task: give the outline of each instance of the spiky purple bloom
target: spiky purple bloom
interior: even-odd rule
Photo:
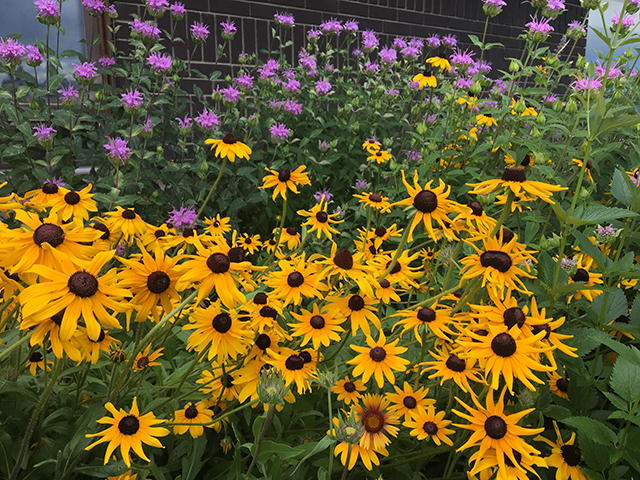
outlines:
[[[570,269],[576,265],[577,263],[577,259],[575,258],[569,258],[565,256],[561,261],[561,268],[567,270],[565,269]]]
[[[357,179],[356,182],[356,189],[360,191],[366,190],[368,188],[369,184],[366,180],[362,179]]]
[[[364,56],[364,52],[361,50],[357,48],[353,50],[351,54],[355,57],[358,58],[358,57],[362,57]]]
[[[307,52],[302,49],[299,53],[299,64],[304,71],[309,72],[315,72],[317,66],[315,57],[311,55]]]
[[[359,22],[355,20],[351,19],[352,20],[347,20],[344,25],[343,28],[347,33],[354,34],[358,31],[359,27]]]
[[[587,34],[586,30],[580,21],[573,21],[568,24],[568,28],[566,34],[567,37],[573,40],[578,40],[583,37]]]
[[[549,23],[551,18],[542,19],[538,20],[537,17],[531,16],[530,17],[532,21],[524,25],[530,29],[527,32],[527,38],[533,43],[539,43],[545,40],[548,36],[550,32],[554,31],[554,29]]]
[[[37,141],[46,148],[50,147],[53,141],[52,133],[58,132],[52,127],[43,124],[36,126],[32,127],[35,132],[32,136],[37,137]]]
[[[451,48],[456,48],[457,44],[457,38],[455,35],[449,34],[448,35],[444,35],[442,38],[442,42],[446,47]]]
[[[110,5],[105,9],[105,13],[107,13],[110,19],[116,19],[118,18],[118,14],[114,5]]]
[[[274,22],[278,25],[280,25],[286,28],[292,28],[295,24],[295,19],[293,15],[285,12],[281,13],[277,12],[279,13],[274,14]]]
[[[183,19],[186,12],[185,6],[181,2],[177,2],[175,3],[170,5],[169,9],[171,15],[174,20],[178,21]]]
[[[104,56],[98,59],[98,63],[100,67],[109,69],[114,66],[116,62],[114,58],[106,56]]]
[[[127,113],[133,114],[137,113],[142,104],[144,100],[143,96],[138,90],[134,89],[120,95],[121,99],[121,105]]]
[[[342,29],[342,23],[335,18],[331,18],[331,19],[320,24],[320,27],[323,33],[323,34],[334,35],[338,35]]]
[[[386,48],[381,49],[379,53],[380,58],[383,64],[387,64],[394,63],[397,59],[397,52],[395,49],[388,47],[384,47]]]
[[[171,70],[173,63],[171,56],[163,54],[158,52],[153,52],[147,59],[148,65],[155,75],[160,76],[165,75]]]
[[[37,17],[38,21],[46,25],[50,25],[57,24],[60,19],[60,14],[59,3],[54,0],[36,0],[34,4],[36,8]]]
[[[278,62],[274,59],[269,59],[264,65],[258,68],[258,72],[260,75],[260,79],[265,80],[271,80],[275,76],[277,71],[279,70],[279,66]]]
[[[0,59],[8,68],[14,68],[21,64],[22,58],[27,52],[27,48],[12,38],[9,37],[5,40],[0,37]]]
[[[400,52],[403,56],[405,60],[413,60],[417,59],[420,54],[420,50],[417,48],[410,46],[406,46],[408,47],[403,48]]]
[[[435,113],[430,115],[425,120],[427,124],[431,124],[435,122],[439,114]]]
[[[473,79],[471,78],[465,78],[461,76],[457,79],[457,80],[455,84],[457,88],[459,88],[463,90],[468,90],[471,86],[473,83]]]
[[[82,62],[79,64],[71,64],[76,67],[76,68],[73,74],[74,77],[79,84],[87,86],[91,84],[97,72],[97,68],[95,64],[91,62]]]
[[[399,95],[399,90],[393,88],[389,88],[388,90],[387,88],[386,95],[387,97],[392,98],[398,95]]]
[[[450,62],[460,73],[464,73],[467,69],[475,63],[473,59],[474,53],[467,50],[463,51],[458,48],[450,57]]]
[[[230,22],[221,22],[220,25],[222,29],[221,35],[224,40],[232,40],[236,34],[237,30],[233,21],[228,21]]]
[[[119,137],[112,138],[107,136],[106,139],[108,143],[102,146],[107,150],[107,156],[110,160],[115,161],[121,161],[123,165],[129,159],[131,154],[131,150],[128,146],[128,142],[125,140]]]
[[[575,92],[582,93],[595,92],[602,88],[602,82],[596,78],[585,78],[574,81],[571,85]]]
[[[144,124],[139,124],[139,125],[142,129],[142,131],[148,133],[152,132],[152,131],[155,126],[155,124],[149,119],[147,119]]]
[[[322,33],[322,31],[317,29],[312,29],[307,32],[307,38],[310,43],[314,43],[321,37]]]
[[[379,40],[374,32],[370,30],[367,30],[362,32],[362,48],[365,52],[369,52],[376,48],[379,44]]]
[[[330,83],[325,79],[320,79],[322,80],[318,80],[315,84],[315,88],[316,92],[320,95],[323,95],[329,93],[331,89],[332,88]]]
[[[67,88],[63,88],[57,91],[60,95],[60,100],[63,105],[69,107],[73,107],[79,98],[79,93],[71,84]]]
[[[506,2],[503,0],[483,0],[483,10],[488,17],[492,18],[498,15],[506,5]]]
[[[213,111],[209,111],[206,107],[203,112],[199,116],[195,118],[195,121],[200,128],[206,132],[212,131],[218,127],[219,123],[218,116]]]
[[[240,88],[247,90],[253,88],[253,86],[254,78],[246,72],[241,74],[240,76],[233,79],[233,84]]]
[[[393,42],[393,47],[399,50],[401,50],[407,47],[408,45],[406,41],[403,37],[396,37]]]
[[[418,151],[413,150],[409,150],[406,154],[407,160],[412,161],[419,161],[421,158],[421,153]]]
[[[368,74],[376,74],[379,70],[380,66],[376,63],[366,62],[365,64],[365,68]]]
[[[548,94],[544,96],[543,97],[542,99],[545,103],[552,104],[556,102],[558,98],[554,95],[552,94]]]
[[[182,135],[186,135],[191,132],[192,125],[193,119],[188,116],[185,116],[184,119],[177,117],[175,119],[178,123],[178,127],[180,132]]]
[[[299,81],[295,79],[295,74],[292,73],[294,72],[285,72],[286,81],[283,82],[283,88],[289,93],[294,93],[298,92],[300,87],[300,83]],[[291,75],[287,75],[287,73],[291,73]]]
[[[424,46],[424,42],[422,39],[418,38],[411,38],[409,41],[408,45],[411,47],[419,49],[422,49]]]
[[[168,0],[146,0],[146,5],[149,12],[152,16],[158,18],[163,16],[165,11],[169,6]]]
[[[126,250],[126,246],[127,246],[125,242],[120,242],[116,244],[116,246],[115,251],[117,256],[118,255],[121,256],[125,254]]]
[[[325,189],[318,191],[314,194],[314,198],[315,198],[317,202],[320,202],[324,196],[324,201],[327,202],[333,198],[333,194],[330,193],[329,189],[325,188]]]
[[[231,85],[227,87],[219,90],[222,95],[224,102],[232,103],[236,103],[241,97],[241,92]]]
[[[276,124],[271,125],[270,130],[271,135],[273,142],[280,143],[288,139],[291,134],[291,130],[287,128],[285,124],[274,123]]]
[[[192,205],[185,208],[183,203],[179,209],[173,208],[169,213],[168,211],[169,218],[166,223],[168,224],[172,224],[176,229],[189,228],[193,225],[197,217],[197,213],[194,206]]]
[[[37,46],[33,45],[27,45],[26,48],[27,51],[26,62],[28,66],[35,67],[39,66],[44,60],[43,56],[41,55]]]
[[[628,29],[630,29],[636,23],[631,16],[627,16],[623,16],[622,20],[621,29],[621,34],[624,35]],[[611,19],[611,29],[615,31],[620,21],[620,14],[615,14]],[[624,15],[624,11],[623,14]]]
[[[137,18],[135,18],[133,22],[128,22],[131,29],[131,37],[135,39],[139,39],[148,42],[154,42],[158,40],[160,36],[160,29],[151,21],[143,21]]]
[[[301,114],[302,110],[302,106],[300,103],[293,99],[286,99],[282,105],[284,110],[285,111],[290,114],[297,115]]]
[[[199,22],[195,22],[190,26],[190,30],[193,41],[197,43],[204,43],[207,39],[210,33],[208,27],[203,24],[204,23]]]
[[[431,35],[426,38],[426,42],[429,48],[434,49],[440,47],[441,43],[440,37],[436,34],[432,34],[434,35]]]

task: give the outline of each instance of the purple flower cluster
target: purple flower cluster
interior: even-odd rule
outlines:
[[[349,20],[344,23],[343,29],[348,33],[353,34],[354,34],[358,31],[359,27],[359,25],[358,21],[354,20]]]
[[[302,49],[299,53],[299,63],[302,69],[306,72],[310,74],[314,74],[316,70],[316,66],[317,66],[315,57],[311,55],[307,52]]]
[[[106,6],[104,0],[82,0],[82,4],[87,11],[88,15],[96,17],[101,15],[105,12]]]
[[[324,202],[328,202],[333,198],[333,194],[330,193],[329,189],[325,188],[323,190],[317,191],[314,195],[314,197],[318,203],[319,202],[323,199],[324,196]]]
[[[179,209],[173,208],[169,213],[168,211],[169,218],[166,223],[171,224],[177,229],[190,228],[197,219],[197,214],[194,206],[192,205],[185,208],[183,204]]]
[[[158,18],[163,16],[167,8],[169,8],[169,4],[167,0],[146,0],[146,5],[147,9],[152,16]]]
[[[529,28],[527,35],[528,40],[534,43],[539,43],[545,40],[548,36],[550,32],[554,31],[554,29],[549,23],[551,18],[542,19],[538,20],[537,17],[530,16],[532,21],[524,25]]]
[[[134,89],[120,95],[121,97],[121,105],[127,113],[132,114],[136,114],[139,110],[143,103],[144,99],[142,95],[139,91]]]
[[[586,78],[575,80],[571,85],[575,92],[580,93],[594,93],[601,89],[603,85],[599,79],[586,77]]]
[[[76,67],[76,68],[73,74],[74,77],[79,84],[87,86],[91,84],[97,72],[97,68],[95,64],[91,62],[82,62],[79,64],[71,64]]]
[[[178,127],[182,135],[186,135],[191,132],[192,124],[193,120],[188,116],[184,116],[186,117],[183,119],[176,117],[175,119],[178,123]]]
[[[471,67],[475,62],[473,58],[474,53],[467,50],[463,51],[458,48],[450,57],[450,62],[455,68],[457,72],[461,73],[465,73],[469,67]]]
[[[294,99],[288,99],[283,101],[269,100],[268,102],[271,109],[275,111],[282,109],[286,112],[293,115],[299,115],[302,111],[302,105]]]
[[[297,93],[300,87],[300,82],[295,79],[295,72],[290,70],[283,73],[285,80],[283,83],[283,88],[289,93]]]
[[[0,59],[4,65],[11,69],[16,67],[21,64],[22,58],[27,52],[27,48],[12,38],[8,37],[5,41],[0,37]]]
[[[233,84],[240,88],[247,90],[253,88],[254,77],[245,72],[239,76],[233,79]]]
[[[369,52],[376,48],[379,44],[379,41],[374,31],[367,30],[362,33],[362,48],[364,52]]]
[[[435,34],[426,38],[426,42],[429,48],[432,49],[439,48],[441,44],[441,41],[439,36]]]
[[[281,13],[277,12],[279,13],[274,14],[274,22],[278,25],[280,25],[286,28],[290,28],[294,26],[295,22],[294,15],[287,13]]]
[[[155,75],[160,76],[166,75],[171,69],[173,65],[173,61],[171,56],[156,52],[153,52],[147,59],[148,65]]]
[[[47,126],[43,124],[44,125],[40,125],[32,127],[35,132],[33,135],[42,146],[46,148],[50,148],[53,142],[53,138],[52,133],[58,132],[52,127]]]
[[[230,86],[219,90],[219,92],[222,96],[224,102],[229,103],[235,103],[240,100],[241,96],[241,91],[230,85]]]
[[[103,145],[107,152],[107,156],[112,162],[119,161],[124,165],[129,158],[131,154],[131,150],[128,146],[128,142],[125,140],[119,137],[112,138],[107,136],[106,138],[108,143]]]
[[[211,132],[217,128],[219,124],[218,116],[213,111],[209,111],[206,107],[203,112],[197,117],[195,119],[196,124],[205,132]]]
[[[60,19],[60,14],[59,3],[55,0],[36,0],[34,4],[36,8],[37,17],[38,21],[46,25],[50,25],[57,24]]]
[[[494,17],[498,15],[506,5],[506,2],[503,0],[483,0],[483,10],[488,17]]]
[[[269,59],[264,65],[258,68],[258,72],[260,75],[260,79],[268,81],[269,80],[276,76],[276,72],[279,70],[279,66],[278,62],[274,59]]]
[[[310,43],[314,43],[321,37],[322,33],[322,31],[317,29],[312,29],[307,32],[307,38]]]
[[[342,23],[338,20],[332,17],[331,19],[320,24],[320,28],[323,34],[328,35],[338,35],[343,28]]]
[[[74,106],[79,98],[79,93],[73,86],[69,85],[67,88],[63,88],[57,91],[60,95],[60,100],[63,105],[69,107],[69,108]]]
[[[207,39],[209,35],[209,30],[207,26],[200,22],[195,22],[190,26],[190,30],[193,41],[197,43],[204,43]]]
[[[397,52],[395,49],[388,47],[384,47],[386,48],[381,49],[379,53],[379,56],[383,64],[389,64],[394,63],[397,59]]]
[[[177,21],[183,19],[186,12],[185,5],[179,2],[175,3],[170,5],[169,9],[172,18]]]
[[[41,55],[37,46],[33,45],[27,45],[26,48],[27,51],[26,62],[28,66],[35,67],[39,66],[44,60],[43,56]]]
[[[280,143],[288,139],[291,134],[291,129],[287,128],[285,124],[275,123],[270,127],[270,131],[272,139],[275,143]]]
[[[409,150],[408,152],[407,150],[406,156],[409,161],[419,161],[421,158],[421,153],[418,151],[413,150]]]
[[[221,22],[220,25],[222,29],[221,35],[224,40],[232,40],[234,37],[236,33],[237,29],[233,21],[228,21],[230,22]]]
[[[148,42],[154,42],[158,40],[160,36],[160,31],[158,27],[151,21],[143,21],[137,18],[135,18],[133,22],[128,22],[131,29],[131,37],[135,39],[142,40]]]
[[[360,191],[366,190],[368,188],[369,184],[366,180],[362,179],[357,179],[356,182],[356,189]]]
[[[104,57],[99,58],[98,63],[100,67],[104,68],[108,68],[108,69],[114,66],[116,62],[114,58],[106,56],[102,56]]]
[[[420,49],[416,47],[410,45],[405,46],[400,52],[405,60],[409,60],[409,61],[417,59],[420,54]]]
[[[451,48],[456,48],[457,44],[457,38],[455,35],[449,34],[448,35],[444,35],[442,38],[442,42],[446,47]]]

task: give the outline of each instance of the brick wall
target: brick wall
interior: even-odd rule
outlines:
[[[467,34],[475,34],[481,39],[486,17],[482,9],[482,0],[251,0],[182,0],[187,9],[185,20],[180,22],[175,33],[183,39],[187,36],[186,27],[196,20],[210,26],[211,34],[206,44],[197,48],[191,63],[207,76],[217,68],[224,74],[231,73],[240,52],[257,53],[269,47],[273,15],[277,12],[288,12],[295,16],[296,26],[293,30],[294,45],[285,53],[292,59],[305,42],[306,31],[331,18],[342,20],[356,19],[361,30],[371,29],[379,34],[381,47],[390,43],[395,36],[424,37],[433,34],[456,34],[461,47],[471,46]],[[508,4],[501,14],[489,21],[486,41],[503,43],[505,48],[497,47],[487,52],[484,57],[498,69],[507,69],[509,57],[520,57],[524,42],[517,39],[534,10],[528,2],[508,0]],[[118,50],[125,50],[129,29],[125,22],[130,21],[130,14],[142,15],[144,11],[143,0],[115,0],[122,27],[116,39]],[[567,10],[551,23],[557,32],[551,35],[548,44],[554,49],[571,20],[582,19],[585,13],[578,0],[566,0]],[[227,58],[215,65],[217,47],[221,42],[219,22],[233,20],[239,31],[226,49]],[[168,46],[171,54],[186,60],[187,48],[181,45]],[[191,79],[206,93],[210,93],[212,86],[208,80]],[[161,28],[170,29],[169,15],[165,14],[160,23]],[[573,54],[584,53],[586,40],[582,40]],[[263,60],[267,56],[263,53],[259,55]]]

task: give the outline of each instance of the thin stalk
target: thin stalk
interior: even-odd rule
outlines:
[[[0,360],[10,353],[10,352],[19,347],[24,343],[29,340],[29,339],[33,333],[33,330],[16,342],[11,345],[7,349],[0,353]]]
[[[269,404],[267,414],[260,433],[253,458],[245,476],[248,477],[253,469],[257,461],[260,451],[263,440],[267,430],[270,425],[273,418],[275,414],[276,409],[274,405]]]
[[[347,476],[348,470],[348,468],[350,461],[352,450],[352,446],[354,446],[350,443],[349,442],[346,459],[341,478],[341,480],[345,480]]]
[[[193,228],[193,226],[201,215],[208,202],[219,182],[221,178],[225,168],[227,161],[226,155],[224,159],[219,173],[213,185],[204,201],[204,202],[197,214],[190,227]]]

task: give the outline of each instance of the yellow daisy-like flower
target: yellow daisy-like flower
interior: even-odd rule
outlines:
[[[99,436],[103,437],[84,449],[90,450],[97,445],[104,442],[109,442],[105,454],[104,463],[105,466],[116,448],[120,447],[121,454],[126,465],[131,467],[130,448],[141,458],[150,463],[150,460],[143,451],[142,443],[159,448],[164,448],[157,437],[163,437],[169,434],[169,429],[154,426],[166,421],[158,418],[151,412],[141,416],[137,406],[137,398],[134,397],[132,407],[129,414],[122,409],[116,410],[110,401],[104,407],[112,414],[113,418],[103,417],[96,422],[101,424],[112,425],[104,431],[93,434],[87,434],[86,437],[94,437]]]
[[[389,456],[389,452],[383,447],[377,451],[373,449],[367,449],[358,444],[349,444],[343,441],[336,446],[334,450],[334,456],[340,456],[340,460],[343,465],[345,465],[349,456],[347,469],[351,471],[359,458],[367,469],[372,471],[373,465],[380,465],[379,455]],[[338,419],[334,418],[334,424],[339,427]],[[356,430],[352,427],[346,427],[354,430]],[[349,455],[349,448],[351,448],[351,451]]]
[[[157,350],[150,354],[151,345],[150,344],[145,347],[144,351],[139,352],[136,357],[132,366],[134,371],[141,371],[147,369],[151,367],[160,365],[160,363],[155,361],[162,355],[163,347]]]
[[[469,379],[479,383],[484,383],[481,379],[476,376],[478,369],[473,367],[476,360],[461,358],[457,355],[430,351],[430,353],[435,360],[421,363],[420,366],[429,366],[422,371],[422,373],[433,370],[436,371],[427,378],[431,379],[441,377],[442,379],[440,385],[443,385],[445,381],[452,380],[466,393],[473,391],[469,383]]]
[[[404,416],[404,420],[409,420],[413,414],[417,413],[420,410],[434,404],[436,400],[426,398],[429,389],[424,387],[414,391],[413,387],[409,383],[405,381],[402,390],[398,386],[394,386],[396,393],[389,393],[385,396],[392,404],[390,408],[395,411],[400,415]]]
[[[212,418],[212,411],[205,407],[203,402],[194,403],[190,402],[185,405],[184,409],[176,410],[174,414],[174,421],[177,423],[204,423],[211,422]],[[172,427],[174,435],[180,435],[184,434],[188,431],[192,438],[196,438],[200,436],[204,433],[204,427],[201,425],[177,425]]]
[[[488,233],[492,231],[496,223],[496,220],[486,214],[482,206],[477,202],[471,202],[465,207],[461,207],[460,212],[454,219],[453,223],[460,221],[464,221],[467,227],[475,229],[482,233]]]
[[[419,440],[432,439],[436,445],[440,446],[442,442],[453,447],[453,443],[449,436],[455,433],[455,430],[445,428],[452,423],[450,420],[444,420],[445,412],[443,411],[436,413],[434,405],[432,404],[425,408],[421,407],[416,412],[412,412],[410,420],[405,416],[404,426],[411,429],[410,435],[415,437]]]
[[[288,249],[293,250],[297,248],[300,244],[301,240],[301,235],[297,230],[295,226],[290,226],[283,229],[281,234],[280,241],[281,246],[286,243]],[[278,234],[277,233],[278,229],[277,228],[273,230],[274,235]]]
[[[291,329],[291,335],[294,337],[304,337],[300,345],[303,346],[312,341],[314,349],[318,350],[321,344],[328,348],[331,341],[338,341],[342,338],[339,333],[345,330],[338,325],[346,319],[336,317],[337,312],[323,309],[322,311],[318,308],[318,304],[314,302],[312,312],[301,308],[301,315],[290,311],[291,315],[300,323],[288,324]]]
[[[31,346],[39,345],[44,346],[44,342],[47,335],[50,342],[51,349],[57,358],[62,359],[65,353],[73,362],[81,362],[84,357],[81,345],[77,339],[78,332],[75,332],[69,340],[62,340],[60,337],[60,330],[64,313],[64,309],[49,318],[41,319],[35,322],[30,319],[24,319],[20,325],[20,330],[25,330],[36,326],[31,337],[29,342]]]
[[[418,88],[422,89],[426,86],[433,88],[437,87],[437,80],[430,70],[428,70],[423,73],[419,73],[412,78],[412,81],[418,83]]]
[[[373,153],[379,150],[380,150],[381,144],[377,140],[373,139],[368,139],[362,144],[362,148],[367,150],[369,153]]]
[[[410,361],[397,356],[407,351],[407,347],[397,347],[400,338],[386,345],[386,338],[382,330],[380,330],[378,341],[374,341],[372,337],[367,336],[366,340],[368,347],[363,347],[352,345],[351,348],[360,354],[346,363],[356,366],[353,371],[353,375],[357,377],[362,376],[363,383],[367,383],[372,376],[374,376],[379,387],[382,388],[385,376],[391,384],[395,384],[395,378],[392,370],[404,372]]]
[[[569,400],[568,395],[569,379],[561,376],[555,371],[547,373],[550,388],[550,392],[567,400]]]
[[[422,307],[416,310],[402,310],[392,315],[395,317],[401,317],[402,319],[394,324],[392,331],[397,327],[402,326],[403,328],[401,335],[405,332],[413,328],[415,337],[422,346],[422,335],[419,329],[421,326],[441,338],[446,339],[455,334],[447,325],[453,321],[449,313],[451,308],[444,307],[438,308],[438,303],[436,302],[429,307]]]
[[[326,266],[319,274],[320,282],[326,278],[330,279],[337,274],[340,280],[346,280],[351,279],[357,284],[359,288],[366,296],[373,297],[374,293],[373,288],[375,281],[371,273],[373,269],[367,266],[362,263],[362,253],[353,254],[347,249],[337,252],[337,245],[333,242],[330,255],[317,264]],[[314,256],[309,260],[314,260]]]
[[[231,231],[230,222],[230,217],[221,217],[218,213],[216,216],[210,219],[206,217],[203,223],[206,225],[205,232],[214,237],[219,237],[230,231]]]
[[[390,442],[385,433],[396,437],[399,429],[395,425],[399,424],[399,414],[393,411],[389,408],[390,402],[383,395],[377,394],[365,394],[362,399],[361,403],[354,406],[356,417],[362,424],[365,430],[363,435],[360,440],[359,445],[364,448],[376,451],[380,451],[386,447]]]
[[[582,455],[580,449],[575,444],[576,435],[573,431],[568,442],[563,441],[562,436],[555,421],[553,423],[557,438],[556,443],[542,436],[535,437],[535,440],[544,442],[552,447],[552,454],[548,457],[544,457],[548,465],[557,469],[556,476],[556,480],[589,480],[589,477],[581,470]]]
[[[413,231],[421,221],[432,240],[437,241],[437,236],[433,228],[433,221],[436,221],[443,230],[449,230],[448,225],[451,221],[447,216],[447,214],[460,211],[459,205],[455,202],[447,199],[451,191],[451,187],[447,187],[442,180],[439,180],[439,186],[435,188],[431,188],[433,181],[427,182],[423,189],[418,182],[418,172],[414,170],[413,187],[406,181],[404,169],[402,172],[402,180],[410,196],[409,198],[392,204],[392,206],[400,205],[413,206],[417,210],[410,227],[409,235],[407,239],[410,243],[413,239]]]
[[[260,188],[262,189],[275,187],[272,197],[274,201],[279,194],[286,200],[286,193],[287,189],[296,194],[299,194],[297,186],[312,185],[308,177],[308,173],[303,171],[307,168],[305,165],[298,166],[293,172],[289,169],[285,169],[277,171],[266,168],[264,169],[271,173],[263,178],[263,184]]]
[[[92,188],[92,184],[79,191],[69,191],[62,195],[56,197],[48,204],[52,206],[51,213],[57,215],[59,220],[64,222],[70,219],[80,224],[89,218],[89,212],[97,212],[96,202],[91,198],[96,194],[89,194]]]
[[[352,336],[355,336],[358,330],[362,330],[366,336],[370,336],[371,332],[369,323],[371,322],[378,330],[382,329],[380,321],[376,314],[377,309],[375,306],[377,302],[371,297],[363,296],[359,294],[353,294],[342,297],[338,296],[329,296],[325,299],[329,302],[330,311],[335,310],[339,311],[343,315],[349,317],[351,326]]]
[[[317,378],[317,374],[315,364],[310,354],[303,355],[304,352],[299,352],[283,346],[278,353],[269,348],[267,349],[268,357],[268,363],[282,372],[286,386],[295,383],[298,393],[302,394],[307,390],[311,390],[311,385],[309,379]]]
[[[389,152],[382,150],[377,150],[368,157],[367,156],[367,161],[375,161],[379,164],[383,163],[387,161],[392,158],[392,156]]]
[[[262,246],[262,242],[260,240],[260,234],[252,235],[247,233],[243,233],[236,241],[236,246],[240,247],[250,253],[248,254],[253,254],[256,250]]]
[[[122,474],[117,476],[111,476],[107,477],[107,480],[136,480],[138,474],[134,474],[131,470],[127,471]]]
[[[413,267],[409,265],[420,256],[420,251],[410,255],[408,250],[404,250],[402,254],[397,258],[395,263],[384,279],[379,281],[382,287],[382,282],[386,280],[391,284],[398,284],[403,288],[419,288],[419,284],[415,281],[423,276],[423,272],[419,271],[419,267]],[[376,269],[376,276],[381,276],[391,266],[392,256],[386,255],[379,255],[368,263]],[[376,297],[379,298],[378,294],[376,291]]]
[[[308,231],[309,234],[317,230],[317,238],[319,239],[323,233],[331,240],[333,234],[340,233],[330,226],[333,224],[341,223],[345,220],[334,220],[335,217],[339,215],[339,213],[327,214],[327,203],[324,201],[324,196],[319,204],[315,205],[310,211],[298,210],[297,214],[310,218],[301,226],[308,226],[312,227]]]
[[[480,455],[479,451],[475,453],[471,456],[469,461],[474,464],[473,468],[468,472],[469,480],[477,480],[476,474],[481,480],[492,478],[494,473],[496,473],[495,480],[530,480],[529,472],[539,479],[538,473],[532,468],[535,466],[543,468],[547,468],[547,464],[544,459],[536,455],[530,455],[529,459],[525,459],[518,451],[514,450],[513,454],[517,461],[515,464],[507,457],[503,455],[504,467],[500,468],[498,458],[495,451],[490,450]]]
[[[233,401],[238,398],[240,389],[236,383],[237,371],[233,371],[233,367],[213,361],[211,364],[212,369],[201,372],[201,378],[195,382],[204,386],[199,391],[210,395],[213,402],[220,400],[225,401]]]
[[[388,201],[390,197],[385,197],[380,193],[376,192],[370,193],[365,192],[361,194],[354,194],[353,196],[359,199],[361,203],[370,208],[378,210],[384,210],[388,209],[390,205]]]
[[[583,282],[585,286],[593,286],[603,283],[602,274],[590,271],[594,261],[591,257],[580,255],[578,258],[577,269],[575,274],[569,278],[569,283],[579,282]],[[567,301],[571,301],[574,297],[576,300],[583,297],[592,302],[603,290],[589,289],[584,290],[577,290],[575,294],[569,297]]]
[[[360,397],[362,396],[360,392],[367,391],[366,387],[361,380],[357,380],[351,381],[348,375],[345,378],[336,382],[330,389],[334,393],[338,394],[338,401],[344,401],[346,405],[357,402]]]
[[[476,115],[476,125],[480,126],[482,125],[486,125],[487,127],[496,126],[497,126],[497,122],[496,121],[490,113],[486,113],[488,114],[480,114]]]
[[[147,231],[149,227],[132,208],[127,209],[117,206],[115,212],[109,212],[105,213],[110,217],[104,222],[113,236],[114,235],[117,239],[122,234],[122,238],[125,242],[129,242],[135,237],[140,237]]]
[[[295,261],[282,260],[277,263],[281,271],[270,274],[265,283],[275,289],[272,293],[275,298],[282,299],[285,306],[291,303],[298,305],[302,302],[303,297],[309,298],[313,297],[322,298],[321,290],[329,288],[319,282],[316,272],[317,268],[313,265],[308,265],[305,261],[305,253]]]
[[[224,136],[223,139],[209,139],[205,140],[205,144],[212,145],[211,150],[216,146],[215,155],[217,157],[226,158],[233,163],[236,157],[248,159],[252,152],[252,150],[246,145],[241,142],[239,142],[233,134],[229,133]]]
[[[513,414],[504,411],[504,396],[507,389],[503,389],[498,401],[494,404],[493,391],[488,392],[486,399],[486,408],[481,405],[476,397],[472,395],[472,399],[478,409],[474,409],[456,397],[457,401],[466,408],[469,414],[453,409],[455,414],[472,423],[469,424],[453,424],[457,427],[472,430],[472,434],[468,441],[456,451],[461,451],[479,445],[479,458],[492,448],[496,453],[500,468],[505,469],[505,457],[510,459],[514,464],[518,463],[515,457],[514,451],[519,452],[526,460],[530,460],[532,454],[539,454],[540,452],[526,443],[521,437],[537,434],[543,432],[544,428],[533,429],[517,426],[518,422],[525,416],[536,409],[532,408]]]
[[[49,206],[53,200],[66,194],[69,190],[54,183],[50,181],[45,181],[40,189],[32,190],[27,192],[24,197],[25,199],[29,199],[31,203],[37,206]],[[9,198],[8,196],[6,201],[12,200],[14,193]],[[5,186],[7,182],[0,184],[0,187]]]
[[[524,116],[536,116],[539,114],[538,113],[534,107],[527,102],[525,100],[525,110],[519,115]],[[516,105],[516,100],[512,98],[512,102],[509,108],[511,108],[511,114],[513,115],[517,115],[517,112],[513,109]]]
[[[141,237],[142,244],[150,251],[155,251],[158,246],[165,252],[170,246],[169,243],[172,237],[176,235],[176,230],[170,227],[166,224],[163,224],[157,227],[149,224],[149,228]]]
[[[451,67],[450,63],[447,59],[440,57],[431,57],[426,60],[426,64],[427,63],[431,65],[435,68],[439,68],[444,71],[444,70],[451,71]]]
[[[89,361],[91,364],[95,364],[99,359],[101,351],[108,352],[113,348],[114,348],[122,342],[110,336],[109,333],[102,329],[97,339],[91,339],[85,328],[80,328],[80,332],[74,337],[81,345],[85,355],[85,359]]]
[[[466,184],[474,188],[468,193],[473,194],[487,194],[495,190],[502,189],[506,189],[510,190],[517,196],[522,197],[528,194],[551,204],[556,204],[550,196],[555,192],[567,190],[567,187],[562,187],[558,185],[552,185],[541,182],[527,180],[525,170],[517,167],[506,168],[501,179],[494,179],[474,184]]]
[[[51,371],[51,365],[55,364],[52,360],[47,360],[46,365],[42,353],[38,351],[34,351],[26,361],[26,365],[29,369],[31,374],[34,376],[36,375],[38,368],[42,370]]]

